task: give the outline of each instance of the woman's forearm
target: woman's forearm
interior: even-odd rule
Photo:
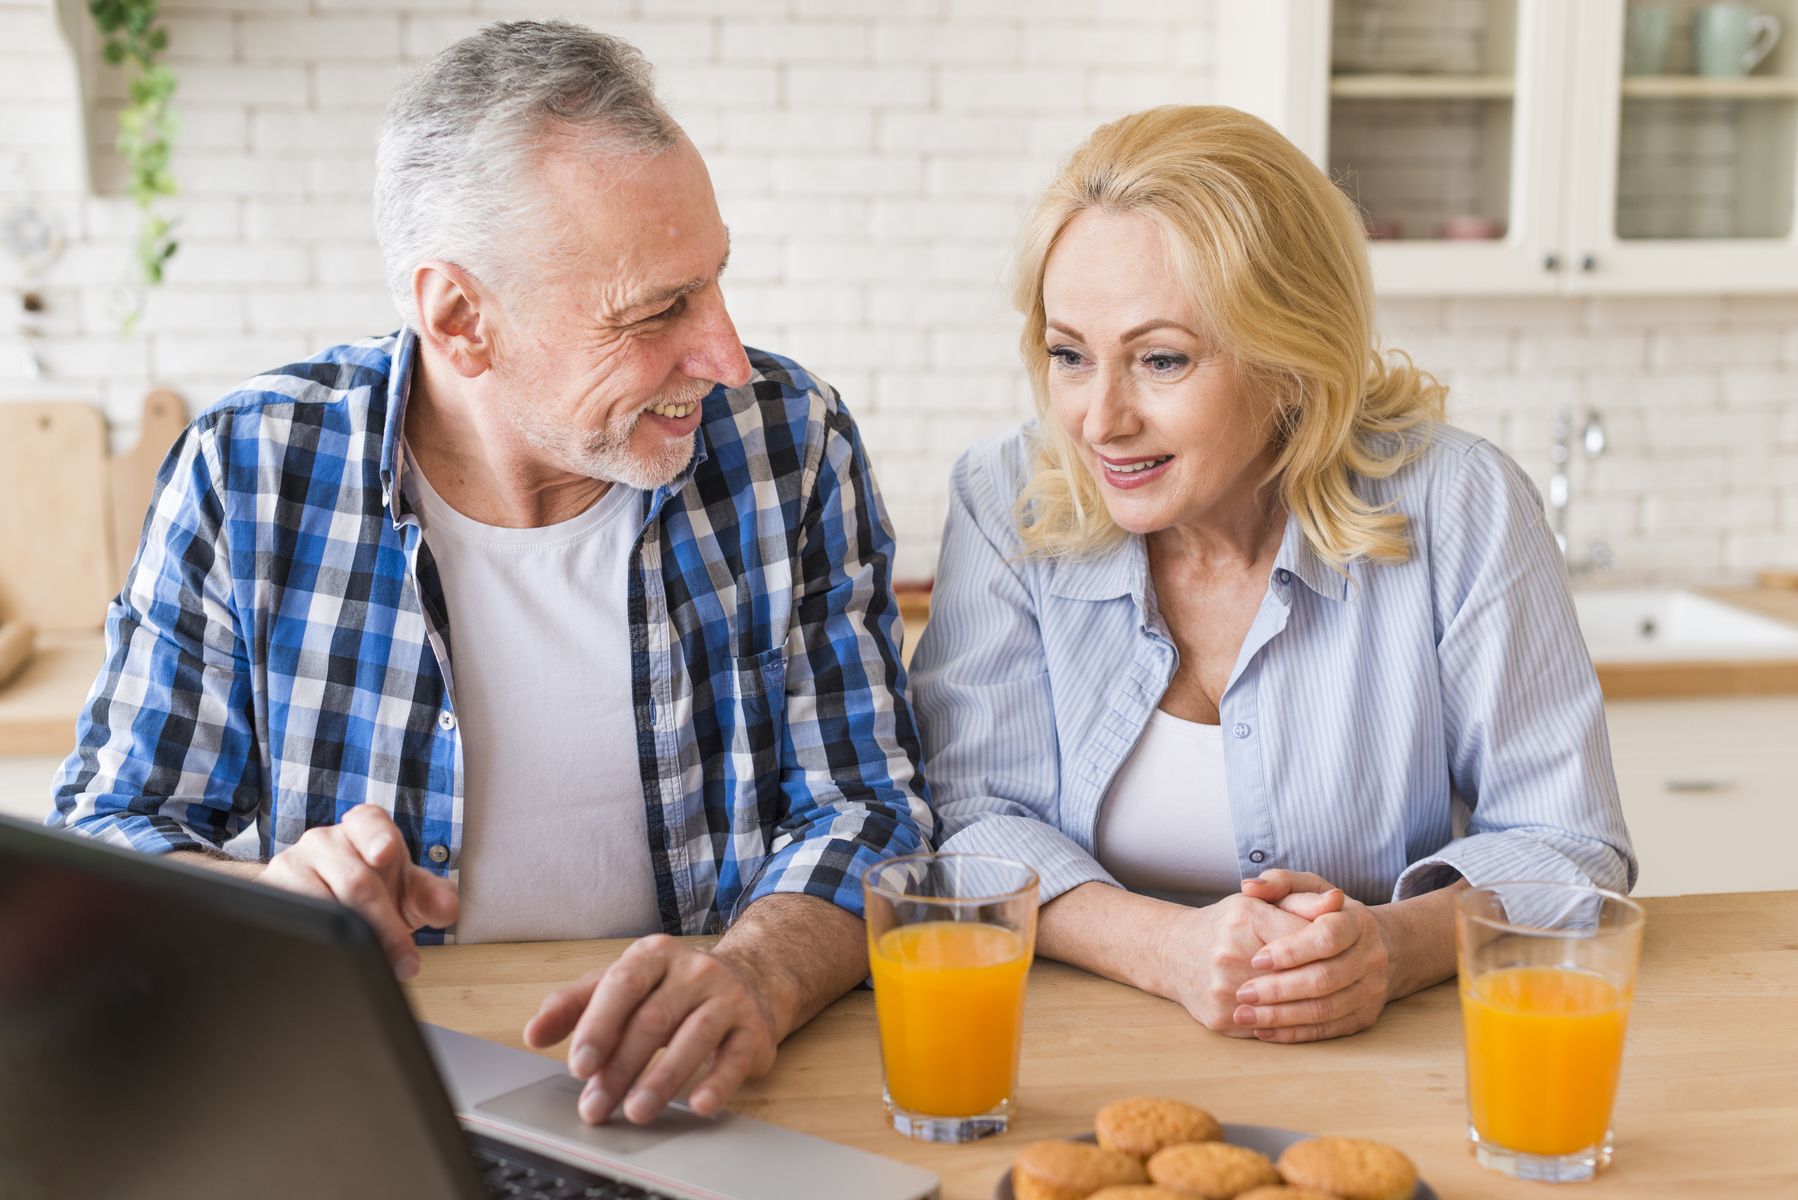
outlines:
[[[1179,906],[1099,882],[1087,882],[1067,891],[1043,907],[1039,915],[1037,950],[1040,956],[1069,964],[1162,997],[1176,998],[1172,981],[1167,977],[1160,948],[1171,926],[1186,911]]]
[[[1453,975],[1456,969],[1454,922],[1455,897],[1470,886],[1464,879],[1425,895],[1374,907],[1372,911],[1386,943],[1389,960],[1387,999],[1392,1000],[1404,997]]]

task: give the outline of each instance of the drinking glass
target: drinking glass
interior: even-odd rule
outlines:
[[[1036,873],[1022,863],[998,857],[969,854],[915,854],[887,860],[869,869],[863,876],[868,942],[880,1037],[885,1102],[895,1131],[928,1142],[966,1142],[1005,1131],[1014,1105],[1026,981],[1033,955],[1039,882]]]
[[[1611,1119],[1644,926],[1643,908],[1621,895],[1585,885],[1517,881],[1470,889],[1457,896],[1456,925],[1458,972],[1465,1036],[1470,1139],[1480,1164],[1515,1178],[1552,1182],[1586,1181],[1612,1160]]]

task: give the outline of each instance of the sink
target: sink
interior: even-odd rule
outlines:
[[[1576,591],[1574,597],[1579,624],[1594,663],[1700,660],[1798,660],[1798,628],[1688,590],[1647,588]]]

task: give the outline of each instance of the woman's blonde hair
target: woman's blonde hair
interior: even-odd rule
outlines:
[[[1162,226],[1173,268],[1203,321],[1205,336],[1231,358],[1245,388],[1274,398],[1277,460],[1269,476],[1320,558],[1340,569],[1357,558],[1403,562],[1410,552],[1405,518],[1355,494],[1350,476],[1388,477],[1418,453],[1424,439],[1406,434],[1442,417],[1445,388],[1402,353],[1383,354],[1373,332],[1373,298],[1362,223],[1350,200],[1297,148],[1262,120],[1226,106],[1163,106],[1101,126],[1077,151],[1037,203],[1023,230],[1015,268],[1014,301],[1026,319],[1020,343],[1044,430],[1034,475],[1018,501],[1019,527],[1028,555],[1077,557],[1122,537],[1074,443],[1049,408],[1043,284],[1046,260],[1067,223],[1087,209],[1146,215]]]

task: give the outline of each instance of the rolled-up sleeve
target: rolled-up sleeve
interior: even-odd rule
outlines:
[[[1429,531],[1439,665],[1450,774],[1455,791],[1472,809],[1465,835],[1408,866],[1395,885],[1394,900],[1427,892],[1460,876],[1473,884],[1522,879],[1581,882],[1624,891],[1633,886],[1638,869],[1616,789],[1599,683],[1580,633],[1563,563],[1534,488],[1516,465],[1487,442],[1476,442],[1444,481]]]
[[[770,893],[802,893],[825,899],[858,916],[864,912],[860,878],[868,867],[888,857],[926,849],[933,827],[920,761],[922,753],[898,652],[898,618],[891,577],[893,538],[859,434],[833,394],[827,398],[817,476],[801,537],[796,612],[787,637],[781,784],[784,811],[766,861],[735,911]]]
[[[196,424],[177,443],[161,468],[138,556],[106,619],[106,661],[76,723],[76,748],[60,769],[49,824],[147,852],[222,846],[255,816],[262,794],[251,679],[233,600],[233,585],[223,533],[225,523],[206,431]]]
[[[972,451],[955,466],[930,620],[913,661],[913,689],[945,852],[986,853],[1022,860],[1039,873],[1042,904],[1083,883],[1097,881],[1119,886],[1091,855],[1059,828],[1060,789],[1058,741],[1052,688],[1035,606],[1026,581],[1012,515],[1015,496],[1000,489]]]

